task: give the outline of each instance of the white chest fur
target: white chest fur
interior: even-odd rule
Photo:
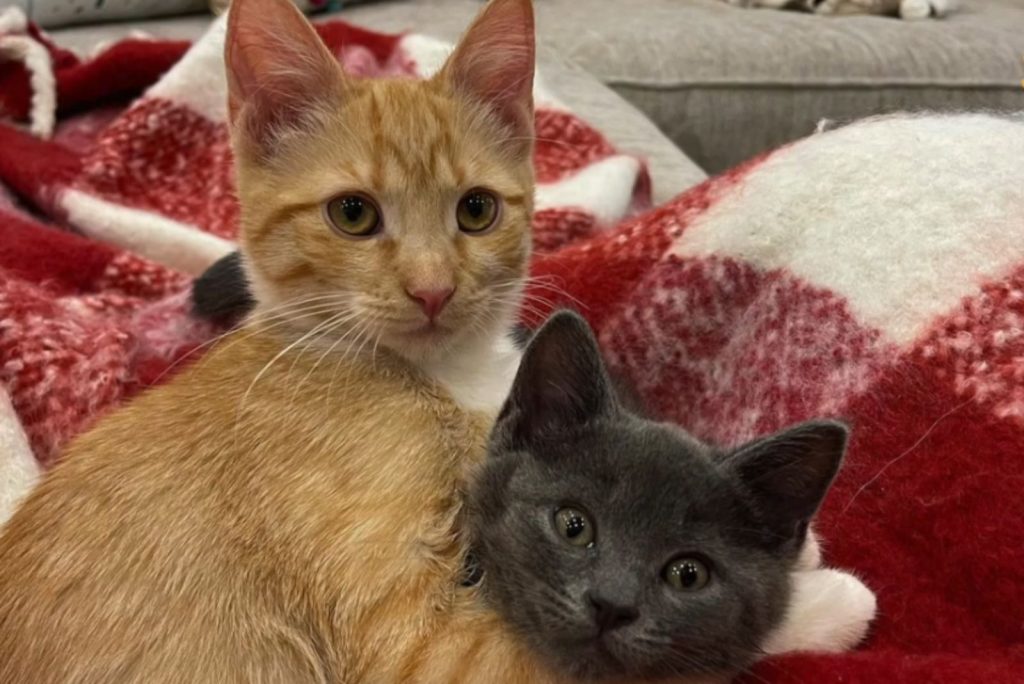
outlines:
[[[458,403],[468,410],[485,412],[494,415],[500,410],[509,392],[521,359],[521,353],[507,334],[488,339],[484,338],[440,359],[424,363],[421,368],[446,389]]]

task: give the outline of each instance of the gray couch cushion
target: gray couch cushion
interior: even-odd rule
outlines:
[[[116,21],[130,19],[140,19],[181,15],[208,11],[208,0],[5,0],[0,6],[12,6],[20,8],[30,21],[47,28],[62,26]]]
[[[536,0],[543,37],[645,112],[702,167],[713,173],[762,151],[810,133],[821,118],[847,120],[889,111],[909,109],[1024,109],[1024,0],[962,0],[963,8],[947,19],[912,22],[882,17],[827,17],[765,9],[741,9],[716,0],[647,0],[627,3],[622,0]],[[569,27],[554,36],[547,30],[554,26]]]
[[[708,175],[685,154],[646,116],[610,89],[602,84],[586,71],[566,60],[550,48],[542,47],[539,56],[540,68],[546,84],[556,96],[582,118],[602,132],[619,150],[640,156],[647,161],[651,175],[653,200],[657,205],[670,199],[683,190],[705,180]]]

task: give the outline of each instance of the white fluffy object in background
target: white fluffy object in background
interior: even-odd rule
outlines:
[[[762,7],[780,9],[791,9],[804,10],[822,15],[855,15],[859,14],[896,16],[910,20],[944,17],[956,9],[956,0],[723,0],[730,4],[745,7]]]

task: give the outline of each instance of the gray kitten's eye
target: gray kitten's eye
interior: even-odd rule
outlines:
[[[577,508],[569,507],[564,507],[557,510],[554,515],[554,526],[559,535],[574,546],[586,547],[594,543],[595,532],[594,525],[586,514]]]
[[[705,562],[693,557],[680,557],[669,562],[663,572],[664,579],[672,587],[680,591],[691,592],[697,591],[705,587],[710,579],[710,572]]]

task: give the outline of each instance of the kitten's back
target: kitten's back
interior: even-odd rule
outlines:
[[[291,680],[319,670],[337,674],[381,666],[379,648],[393,640],[413,640],[426,623],[418,609],[449,596],[460,562],[454,536],[455,498],[463,465],[477,459],[487,420],[466,415],[395,361],[378,355],[375,369],[350,362],[312,373],[318,354],[286,355],[273,364],[245,396],[254,377],[278,351],[276,344],[259,338],[239,341],[230,338],[177,383],[144,396],[72,444],[66,458],[16,512],[0,541],[0,651],[11,656],[0,664],[0,681],[198,681],[281,681],[271,674],[285,667]],[[333,645],[324,641],[340,629],[345,636]],[[388,617],[383,636],[377,622]]]

